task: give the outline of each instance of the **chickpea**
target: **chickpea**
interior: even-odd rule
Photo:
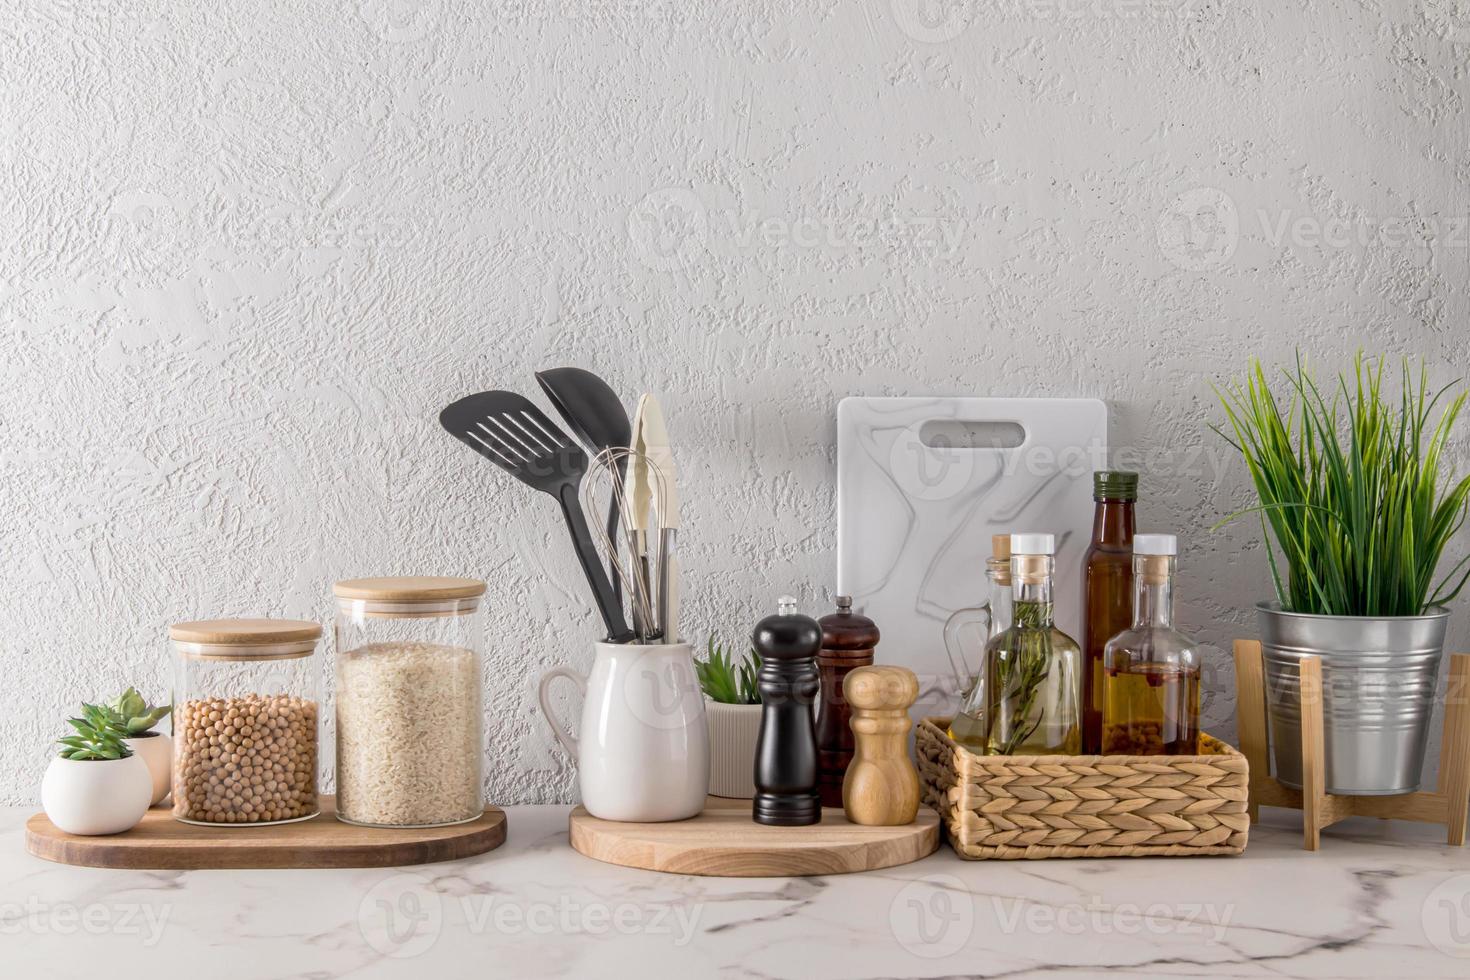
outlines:
[[[215,823],[261,823],[307,816],[317,807],[315,781],[317,708],[314,703],[286,695],[264,696],[253,694],[239,698],[194,699],[179,707],[180,730],[173,774],[174,814],[186,819]]]

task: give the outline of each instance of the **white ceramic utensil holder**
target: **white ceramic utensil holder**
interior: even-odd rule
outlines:
[[[701,813],[709,787],[710,755],[703,699],[694,669],[691,646],[686,643],[641,645],[595,643],[595,661],[589,677],[564,666],[543,674],[539,687],[539,702],[555,736],[577,763],[583,805],[594,817],[621,822],[659,822],[686,819]],[[583,695],[579,736],[570,735],[551,707],[551,684],[560,677],[572,682]]]

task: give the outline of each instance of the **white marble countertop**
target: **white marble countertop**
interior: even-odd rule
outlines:
[[[1298,977],[1470,977],[1470,849],[1449,849],[1433,828],[1360,819],[1331,829],[1317,854],[1302,852],[1292,813],[1269,810],[1243,856],[1232,858],[962,862],[949,848],[910,866],[860,875],[799,879],[721,879],[664,875],[597,863],[568,848],[565,806],[509,807],[509,839],[500,849],[477,859],[397,870],[134,872],[76,868],[47,863],[24,853],[22,809],[0,810],[0,943],[7,976],[195,978],[380,977],[861,977],[1158,975]]]

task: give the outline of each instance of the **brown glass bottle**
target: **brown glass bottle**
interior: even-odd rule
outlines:
[[[1094,494],[1095,508],[1092,540],[1084,558],[1083,590],[1083,753],[1096,754],[1102,751],[1102,734],[1104,650],[1108,640],[1131,626],[1134,582],[1132,548],[1134,535],[1138,477],[1136,473],[1117,471],[1099,471],[1094,474]]]
[[[837,612],[821,618],[822,641],[817,660],[821,690],[815,726],[818,752],[818,787],[823,807],[843,807],[842,790],[845,773],[854,755],[854,736],[850,726],[851,710],[844,697],[843,680],[856,667],[872,665],[879,632],[873,620],[851,611],[851,597],[837,596]]]

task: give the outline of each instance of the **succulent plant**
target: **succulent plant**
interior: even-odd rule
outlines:
[[[123,740],[126,736],[122,717],[108,705],[83,704],[83,717],[67,719],[77,733],[57,740],[61,748],[60,757],[74,761],[97,761],[122,759],[132,755],[132,751]]]
[[[126,691],[107,706],[113,712],[121,718],[124,737],[137,737],[148,732],[172,710],[170,705],[150,707],[136,689],[130,686]]]
[[[759,704],[762,699],[755,679],[761,665],[761,658],[752,648],[738,666],[724,649],[712,636],[708,642],[708,652],[706,660],[695,660],[695,669],[702,690],[710,700],[721,703],[748,705]]]

